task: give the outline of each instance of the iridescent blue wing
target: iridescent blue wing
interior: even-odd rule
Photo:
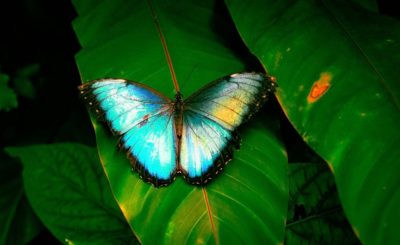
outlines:
[[[238,147],[239,138],[235,135],[235,129],[240,125],[251,117],[268,98],[268,95],[275,91],[275,84],[272,77],[257,73],[237,73],[218,80],[208,85],[194,94],[184,101],[183,120],[179,168],[188,182],[196,184],[205,184],[215,175],[222,170],[223,166],[232,158],[233,146]]]
[[[120,146],[126,150],[134,168],[139,172],[140,177],[156,186],[169,184],[174,178],[176,171],[176,139],[175,134],[172,101],[159,93],[144,85],[137,83],[121,79],[103,79],[84,84],[79,87],[82,97],[90,108],[95,111],[99,118],[107,122],[113,133],[120,136]]]

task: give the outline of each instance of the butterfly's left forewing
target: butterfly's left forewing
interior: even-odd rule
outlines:
[[[229,130],[232,131],[252,116],[263,104],[267,100],[269,95],[275,91],[275,84],[272,77],[259,73],[236,73],[218,80],[208,85],[191,96],[185,101],[185,109],[190,110],[203,115],[217,122]]]
[[[81,94],[83,98],[91,109],[97,113],[101,119],[107,122],[114,134],[119,135],[121,145],[126,151],[131,160],[132,164],[139,173],[141,177],[157,186],[170,183],[175,175],[176,169],[176,139],[174,131],[174,121],[172,107],[172,102],[167,98],[148,87],[141,84],[120,79],[101,79],[103,80],[94,81],[80,86]]]
[[[204,184],[210,180],[232,157],[233,143],[237,147],[238,138],[235,135],[235,129],[251,117],[267,99],[269,94],[274,92],[275,88],[275,84],[273,78],[259,73],[237,73],[218,80],[208,85],[194,94],[184,101],[183,121],[183,125],[180,156],[180,168],[186,178],[192,183]]]

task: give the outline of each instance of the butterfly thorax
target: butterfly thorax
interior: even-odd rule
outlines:
[[[175,96],[175,105],[177,106],[181,106],[183,105],[183,101],[182,94],[179,92],[177,92]]]
[[[179,92],[177,92],[175,96],[175,100],[173,104],[173,110],[175,121],[175,128],[178,139],[180,139],[182,134],[182,126],[183,116],[182,118],[183,112],[183,108],[184,104],[182,96],[183,95]]]

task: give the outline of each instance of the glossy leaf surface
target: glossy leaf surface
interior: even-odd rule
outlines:
[[[400,172],[400,161],[398,123],[400,119],[400,87],[398,80],[400,25],[399,21],[380,15],[352,2],[344,1],[243,1],[227,0],[227,5],[240,34],[249,48],[262,62],[268,71],[276,77],[280,88],[277,96],[286,115],[306,142],[327,161],[334,174],[345,212],[355,232],[364,244],[400,244],[400,237],[397,230],[400,225],[400,180],[396,173]]]

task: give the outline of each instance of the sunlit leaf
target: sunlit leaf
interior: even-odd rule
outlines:
[[[254,244],[277,244],[283,242],[288,193],[286,167],[287,161],[282,144],[276,134],[276,125],[269,112],[256,115],[252,122],[245,125],[241,132],[243,137],[241,150],[235,153],[234,158],[217,178],[203,189],[189,185],[179,177],[169,187],[157,189],[139,179],[138,175],[130,171],[130,164],[124,153],[116,150],[117,137],[111,135],[108,128],[93,119],[100,157],[114,194],[122,210],[132,229],[144,244],[152,243],[181,244],[209,243],[213,245],[217,241],[221,244],[243,243]],[[246,64],[234,50],[228,48],[237,38],[228,28],[233,28],[220,5],[210,1],[119,1],[97,2],[89,1],[74,1],[75,7],[80,15],[74,22],[74,28],[82,47],[76,58],[83,82],[94,79],[106,77],[124,78],[144,83],[172,98],[175,93],[170,71],[155,20],[158,21],[170,54],[182,95],[187,96],[213,80],[232,73],[245,70]]]

